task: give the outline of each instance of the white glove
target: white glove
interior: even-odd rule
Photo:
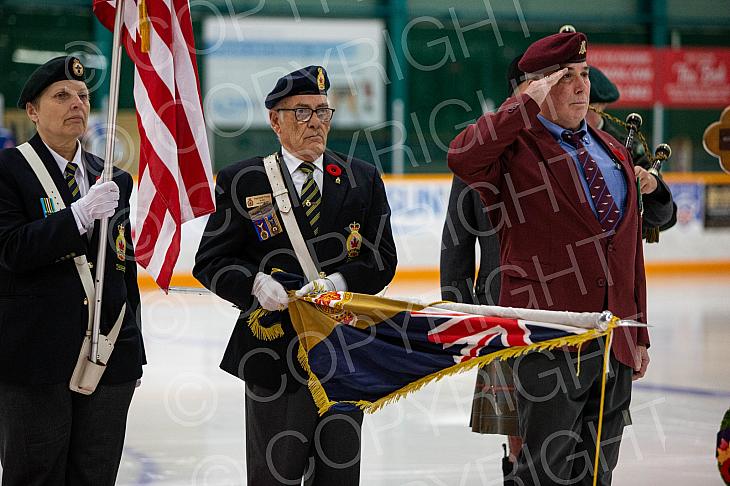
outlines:
[[[265,310],[272,311],[283,310],[288,306],[289,298],[284,287],[271,276],[261,272],[257,272],[253,285],[252,293],[258,300],[260,304]]]
[[[72,203],[71,207],[73,213],[76,218],[78,223],[84,228],[90,227],[94,220],[112,216],[118,205],[119,197],[119,189],[115,182],[112,181],[102,182],[100,178],[90,189],[87,194],[78,200]]]
[[[324,292],[335,291],[336,289],[334,284],[330,279],[326,278],[321,278],[312,281],[306,284],[294,294],[298,297],[302,297],[311,293],[319,294]]]

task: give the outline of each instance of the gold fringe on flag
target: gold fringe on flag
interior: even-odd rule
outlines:
[[[329,408],[337,403],[347,403],[355,405],[366,413],[374,413],[385,406],[393,403],[404,397],[421,389],[432,382],[437,381],[443,378],[486,365],[497,359],[502,360],[519,357],[533,351],[541,351],[550,350],[564,346],[577,346],[594,339],[609,335],[618,324],[620,319],[614,315],[605,331],[591,329],[580,335],[570,336],[553,339],[525,346],[512,347],[459,363],[415,381],[374,402],[364,401],[347,401],[337,402],[330,400],[318,378],[310,369],[306,352],[301,345],[298,354],[298,359],[303,368],[308,374],[308,386],[320,415],[324,414]]]
[[[140,45],[141,52],[148,53],[150,49],[150,21],[147,10],[146,1],[144,0],[138,0],[139,23]]]
[[[259,320],[271,312],[259,307],[250,314],[248,318],[248,325],[255,337],[260,340],[266,341],[270,341],[284,336],[284,332],[280,322],[268,327],[262,327]]]
[[[330,408],[337,403],[329,399],[324,389],[316,375],[312,372],[308,362],[307,354],[303,346],[300,345],[297,354],[298,360],[303,369],[308,375],[308,388],[318,409],[318,412],[320,416],[324,414]]]

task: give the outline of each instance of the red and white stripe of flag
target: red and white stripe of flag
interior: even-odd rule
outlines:
[[[162,289],[167,290],[180,249],[181,224],[187,221],[214,211],[212,170],[202,109],[191,19],[188,0],[145,0],[149,22],[149,52],[143,52],[140,40],[140,18],[137,0],[124,0],[122,43],[135,65],[134,92],[140,141],[140,154],[135,251],[137,262],[149,272]],[[116,1],[94,0],[93,9],[100,21],[109,29],[113,29]]]

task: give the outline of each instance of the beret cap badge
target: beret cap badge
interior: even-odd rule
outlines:
[[[25,109],[26,103],[32,101],[44,91],[47,87],[56,82],[66,80],[80,81],[85,82],[85,69],[79,58],[72,56],[59,56],[48,61],[37,68],[26,81],[18,100],[17,107],[21,109]]]
[[[84,72],[84,68],[80,61],[78,59],[74,58],[72,61],[72,69],[76,77],[80,77],[83,76]]]
[[[321,91],[325,91],[325,78],[322,67],[318,67],[317,82],[318,89]]]
[[[84,75],[84,66],[78,59],[74,58],[71,62],[71,70],[72,68],[75,76],[76,74],[76,77],[80,77]]]
[[[321,66],[312,65],[290,73],[278,79],[273,89],[267,96],[265,100],[265,107],[270,110],[274,108],[278,102],[290,96],[305,95],[326,95],[330,85],[326,69]]]

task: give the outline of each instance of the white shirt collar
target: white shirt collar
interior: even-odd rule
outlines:
[[[282,146],[281,148],[284,161],[290,174],[294,173],[304,161],[296,157],[289,152]],[[323,155],[320,155],[316,160],[312,162],[314,165],[316,170],[323,172]]]
[[[85,180],[85,169],[84,164],[81,163],[81,149],[80,144],[77,140],[77,148],[73,158],[70,162],[72,162],[77,165],[78,169],[78,173],[82,180]],[[67,165],[69,161],[56,152],[44,142],[46,146],[56,162],[62,174],[64,173]]]

